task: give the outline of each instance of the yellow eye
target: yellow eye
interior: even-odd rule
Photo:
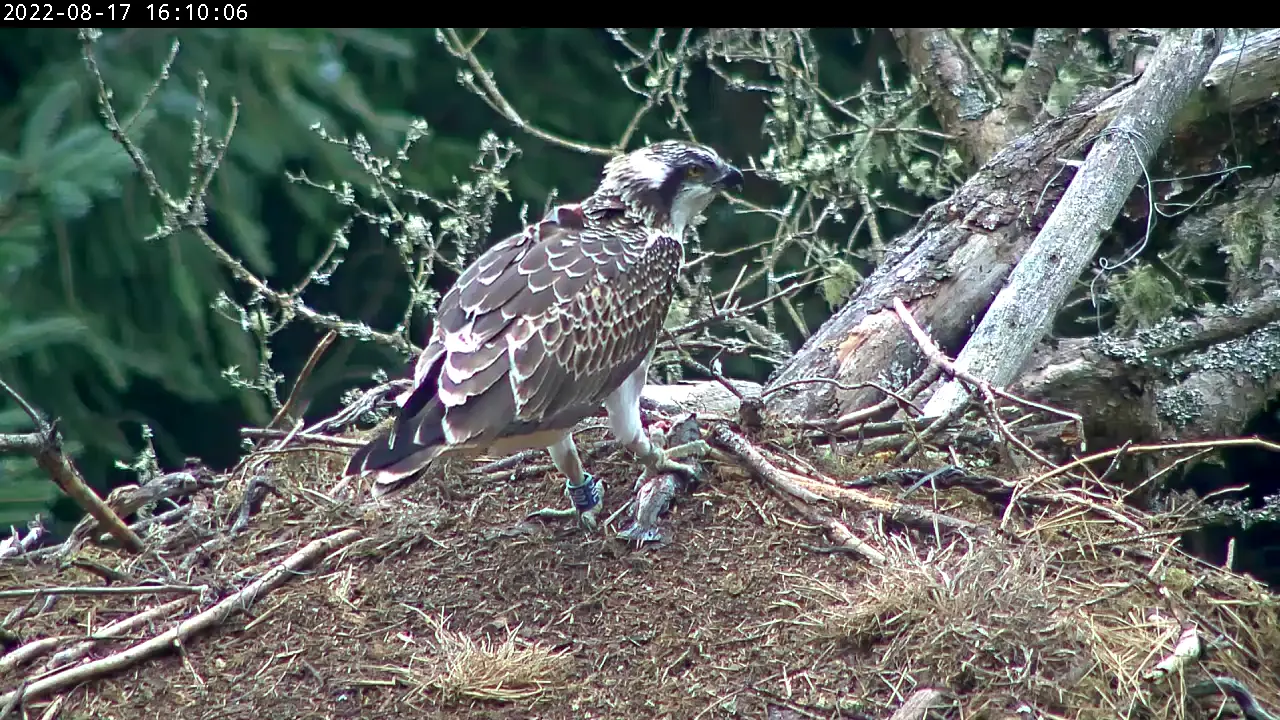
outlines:
[[[706,175],[706,169],[697,165],[691,165],[686,170],[686,179],[691,180],[698,180]]]

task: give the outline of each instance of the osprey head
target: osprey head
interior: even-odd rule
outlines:
[[[649,145],[612,159],[606,166],[602,183],[597,193],[620,198],[630,211],[640,216],[651,226],[670,226],[677,238],[682,238],[684,230],[693,219],[704,210],[719,193],[730,189],[741,190],[743,182],[742,172],[724,160],[710,147],[678,140],[668,140]]]

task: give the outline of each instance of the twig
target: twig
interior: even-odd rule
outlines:
[[[366,442],[358,439],[329,436],[316,433],[300,432],[294,433],[284,430],[252,428],[243,428],[239,431],[244,437],[252,439],[277,439],[286,437],[292,434],[294,439],[303,440],[323,445],[327,445],[339,448],[358,448],[363,446]]]
[[[24,678],[17,689],[12,698],[0,706],[0,720],[6,718],[19,707],[23,692],[28,684],[28,680]]]
[[[795,283],[769,295],[762,299],[744,306],[732,306],[719,309],[705,317],[684,324],[671,330],[671,334],[677,337],[693,332],[717,321],[729,320],[743,316],[772,302],[795,293],[805,288],[822,282],[828,278],[824,277]]]
[[[337,331],[330,329],[319,342],[313,350],[300,371],[287,398],[270,422],[266,427],[274,428],[283,421],[299,402],[300,394],[300,389],[304,386],[320,359],[337,338]]]
[[[106,499],[107,506],[119,517],[128,517],[147,507],[152,507],[161,500],[176,498],[191,495],[203,489],[216,486],[219,482],[213,480],[210,473],[201,467],[188,470],[178,471],[149,479],[139,486],[122,486],[113,491]],[[93,517],[85,517],[75,526],[64,544],[65,548],[77,547],[97,529],[101,527]],[[135,533],[149,526],[148,517],[128,525]]]
[[[522,117],[502,94],[488,69],[484,67],[475,54],[474,49],[480,38],[470,43],[463,43],[453,28],[444,28],[439,32],[446,49],[452,56],[466,62],[471,72],[471,76],[461,75],[460,80],[494,110],[518,128],[541,140],[578,152],[609,157],[619,154],[612,148],[592,145],[568,139],[551,133],[529,123]],[[480,37],[485,33],[482,29]]]
[[[0,622],[0,631],[16,626],[16,624],[24,619],[31,612],[39,598],[31,598],[27,603],[10,611]],[[44,611],[40,610],[37,614]]]
[[[172,524],[190,513],[193,507],[192,503],[186,503],[130,524],[129,527],[140,534],[157,525],[163,526]],[[99,535],[98,544],[104,544],[109,541],[110,535]],[[82,557],[72,561],[73,565],[87,562]],[[106,578],[108,577],[98,569],[92,569],[85,567],[92,572],[96,572]],[[108,578],[118,582],[121,578]]]
[[[516,468],[526,462],[542,455],[545,451],[538,449],[521,451],[503,458],[492,461],[468,471],[469,474],[480,475],[492,475],[503,474]]]
[[[1080,437],[1084,436],[1083,420],[1081,415],[1073,412],[1027,399],[990,384],[957,367],[954,362],[946,358],[932,341],[921,329],[899,298],[894,298],[895,309],[902,320],[918,343],[923,340],[927,343],[927,347],[936,351],[936,357],[944,371],[953,377],[974,387],[1026,407],[1062,417],[1075,423]],[[922,350],[927,349],[922,345]]]
[[[327,430],[336,430],[355,421],[362,416],[373,411],[388,398],[408,390],[412,383],[412,378],[397,378],[365,391],[356,399],[331,417],[320,420],[311,426],[304,429],[303,433],[316,433]]]
[[[262,475],[254,475],[249,481],[238,509],[234,514],[234,519],[228,530],[227,534],[231,536],[236,535],[247,527],[251,517],[259,511],[268,494],[274,495],[278,498],[284,497],[272,482]]]
[[[42,415],[32,406],[20,394],[1,379],[0,380],[0,390],[3,390],[28,416],[39,432],[45,431],[47,425]]]
[[[765,400],[771,394],[791,387],[808,384],[824,384],[836,386],[840,390],[848,392],[868,388],[872,388],[887,396],[886,400],[895,401],[905,409],[910,408],[919,412],[920,410],[910,399],[878,382],[866,381],[853,384],[846,384],[830,378],[816,377],[812,378],[804,378],[786,382],[774,387],[769,388],[761,394],[761,400]]]
[[[121,125],[111,102],[111,95],[96,59],[94,48],[98,35],[96,30],[81,29],[80,36],[85,63],[96,84],[98,103],[105,127],[124,150],[140,174],[149,194],[161,204],[162,222],[158,237],[171,235],[182,230],[191,230],[209,252],[238,279],[276,306],[285,316],[285,321],[295,316],[345,337],[355,337],[375,341],[405,353],[415,353],[421,350],[402,337],[376,331],[361,324],[347,322],[336,316],[317,312],[300,299],[273,289],[221,246],[204,228],[206,220],[204,193],[219,167],[238,120],[238,102],[233,98],[227,130],[216,153],[203,171],[192,177],[192,185],[185,198],[175,199],[162,186],[141,152]],[[196,138],[197,151],[208,148],[201,138]]]
[[[890,395],[874,405],[869,407],[847,413],[830,422],[828,426],[834,430],[842,430],[901,405],[898,395]],[[933,383],[941,373],[941,368],[931,365],[924,373],[899,393],[902,397],[914,400],[923,390]],[[913,403],[907,403],[909,407],[919,410]]]
[[[56,698],[44,707],[44,711],[40,716],[38,720],[56,720],[60,717],[60,713],[67,698],[65,695]]]
[[[896,313],[930,363],[942,368],[949,375],[980,391],[984,398],[988,416],[1001,435],[1027,455],[1048,467],[1055,467],[1054,463],[1041,455],[1012,433],[1000,417],[996,395],[1033,408],[1050,412],[1069,418],[1079,423],[1080,437],[1084,437],[1082,417],[1077,414],[1029,401],[997,388],[961,369],[945,356],[916,322],[900,298],[895,296],[893,302]]]
[[[747,441],[724,425],[717,425],[712,431],[712,437],[728,451],[739,458],[759,477],[790,496],[805,502],[827,501],[832,502],[844,501],[862,509],[883,514],[893,521],[930,531],[941,528],[953,531],[984,532],[984,528],[974,523],[945,515],[894,500],[886,500],[867,493],[807,477],[778,467]]]
[[[124,669],[163,652],[179,643],[185,644],[188,639],[221,623],[234,614],[245,612],[259,599],[297,575],[302,570],[314,564],[335,549],[349,544],[362,534],[356,529],[346,529],[324,538],[314,540],[282,562],[278,564],[241,590],[225,598],[210,608],[182,622],[165,632],[117,653],[43,678],[0,698],[0,702],[27,701]]]
[[[1280,445],[1257,437],[1174,443],[1139,445],[1125,444],[1117,448],[1099,452],[1077,459],[1035,477],[1028,485],[1028,490],[1040,483],[1066,473],[1073,469],[1094,461],[1108,458],[1122,454],[1140,454],[1176,450],[1190,450],[1213,449],[1229,447],[1254,447],[1280,453]]]
[[[0,599],[53,595],[131,595],[154,594],[170,592],[200,593],[210,589],[204,585],[195,586],[187,585],[139,585],[137,586],[58,586],[39,588],[29,588],[0,591]]]
[[[764,457],[762,453],[747,441],[724,425],[718,424],[712,430],[712,437],[727,450],[745,462],[748,468],[763,480],[788,495],[805,502],[818,502],[824,499],[821,496],[807,489],[795,480],[802,479],[799,475],[780,469]]]
[[[928,422],[924,427],[914,434],[901,448],[896,457],[897,463],[903,463],[908,459],[921,447],[951,425],[964,414],[964,406],[959,406],[951,409],[947,414],[930,419],[922,418]]]
[[[706,366],[694,358],[681,344],[678,338],[669,332],[664,330],[667,339],[681,356],[681,361],[696,371],[711,377],[741,402],[746,399],[745,395],[720,373],[714,369]]]
[[[847,552],[858,556],[875,565],[884,565],[888,558],[876,548],[853,534],[844,523],[822,512],[791,497],[782,496],[782,499],[812,524],[822,526],[833,544],[826,548],[814,548],[820,552]]]

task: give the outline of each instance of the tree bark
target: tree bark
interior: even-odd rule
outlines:
[[[1082,100],[1061,117],[1046,122],[1009,144],[968,180],[952,197],[930,209],[912,231],[895,242],[878,268],[837,313],[818,329],[767,385],[765,405],[768,414],[789,421],[823,421],[875,403],[883,395],[859,384],[874,380],[902,388],[919,365],[920,354],[895,317],[890,301],[897,295],[910,305],[914,316],[946,353],[955,353],[998,292],[1063,193],[1074,171],[1062,159],[1078,158],[1081,150],[1105,128],[1134,93],[1132,85],[1098,93]],[[1208,163],[1232,143],[1269,144],[1280,134],[1264,114],[1280,75],[1280,31],[1269,31],[1248,37],[1243,45],[1225,49],[1213,63],[1202,84],[1173,123],[1171,156],[1186,158],[1187,164]],[[1235,114],[1234,128],[1250,127],[1252,132],[1218,133],[1228,112]],[[1255,126],[1244,112],[1256,109],[1264,121]],[[795,384],[799,380],[815,378],[834,382]]]
[[[1038,120],[1046,98],[1057,76],[1058,70],[1072,50],[1079,37],[1079,28],[1037,28],[1031,53],[1027,59],[1024,70],[1011,96],[1011,117],[1015,123],[1024,128]]]
[[[1255,231],[1255,222],[1280,215],[1280,177],[1258,178],[1242,189],[1235,199],[1188,220],[1174,234],[1179,246],[1227,248],[1249,259],[1233,268],[1227,276],[1230,305],[1202,310],[1198,319],[1179,322],[1169,321],[1122,339],[1110,336],[1066,340],[1039,349],[1012,391],[1082,413],[1090,447],[1111,447],[1125,442],[1190,441],[1238,435],[1280,390],[1280,234]],[[1234,236],[1241,224],[1243,238]]]
[[[957,359],[956,366],[1000,387],[1013,381],[1058,312],[1074,284],[1094,256],[1140,177],[1150,166],[1174,119],[1221,50],[1225,28],[1174,31],[1165,37],[1153,61],[1124,106],[1104,132],[1032,244],[1024,254]],[[925,416],[944,416],[968,400],[968,392],[954,379],[941,387],[924,407]]]
[[[928,90],[931,103],[944,130],[957,137],[957,148],[970,167],[977,167],[989,159],[1013,137],[1025,128],[1025,124],[1013,125],[1008,107],[995,83],[971,56],[962,43],[958,42],[947,28],[893,28],[892,33],[910,71]]]

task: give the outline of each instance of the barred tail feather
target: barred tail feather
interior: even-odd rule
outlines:
[[[447,444],[443,429],[444,408],[435,394],[443,357],[431,361],[425,374],[405,396],[398,416],[390,429],[379,433],[356,451],[349,460],[344,473],[346,477],[373,474],[375,481],[370,493],[377,498],[399,489],[416,480],[420,472],[445,450]]]
[[[370,492],[375,499],[411,484],[445,448],[443,444],[435,444],[424,446],[407,441],[397,443],[394,447],[388,444],[390,433],[381,433],[356,451],[348,462],[344,475],[353,476],[372,474],[375,481]]]
[[[390,466],[374,471],[374,482],[370,490],[371,496],[376,499],[397,491],[411,484],[421,476],[421,471],[425,470],[435,458],[439,456],[444,446],[435,446],[430,448],[423,448],[409,457]]]
[[[377,435],[356,451],[349,460],[344,472],[345,476],[373,474],[375,481],[370,493],[376,498],[399,489],[416,480],[420,472],[446,449],[442,428],[431,412],[428,417],[412,421],[398,421],[392,428]]]

